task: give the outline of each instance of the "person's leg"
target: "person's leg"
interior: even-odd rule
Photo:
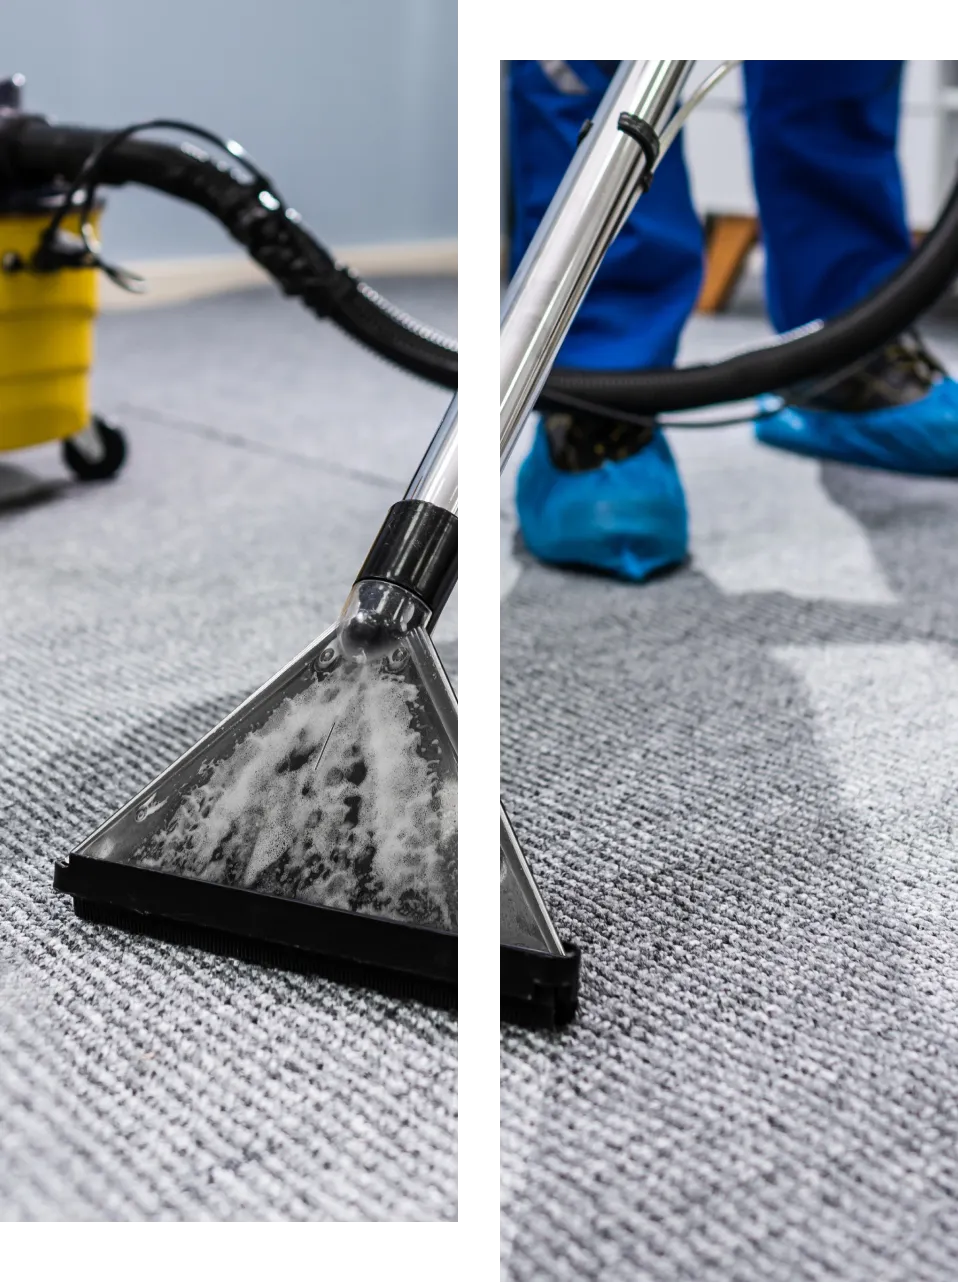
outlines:
[[[681,484],[665,436],[575,415],[553,415],[539,422],[535,443],[519,472],[516,505],[526,547],[544,561],[591,566],[638,581],[684,559],[687,549],[687,518]],[[564,343],[558,361],[559,365],[615,369],[672,363],[684,323],[696,300],[702,272],[702,232],[692,204],[681,148],[676,144],[659,167],[653,184],[610,249]],[[510,71],[510,154],[512,198],[512,267],[517,267],[574,153],[581,125],[594,115],[609,81],[610,69],[592,62],[551,63],[513,62]]]
[[[583,303],[557,360],[557,365],[604,369],[629,368],[672,364],[683,325],[694,306],[700,288],[703,263],[703,236],[692,201],[681,147],[676,143],[657,169],[654,181],[611,247]],[[524,61],[510,63],[509,81],[512,269],[516,269],[573,157],[582,123],[594,116],[611,77],[595,62],[575,61],[559,64]]]
[[[766,289],[770,320],[780,332],[839,313],[872,291],[902,263],[911,250],[901,174],[896,153],[902,65],[901,61],[797,62],[748,62],[745,66],[746,102],[755,181],[766,253]],[[801,407],[792,407],[756,423],[756,434],[763,442],[800,453],[902,471],[942,473],[958,471],[958,391],[916,339],[892,343],[844,379],[808,393]]]
[[[911,248],[896,148],[902,63],[885,61],[746,62],[744,76],[755,189],[759,205],[766,259],[766,288],[770,319],[779,332],[836,314],[863,298],[907,257]]]

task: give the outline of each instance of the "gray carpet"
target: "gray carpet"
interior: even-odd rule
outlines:
[[[562,934],[583,945],[582,1010],[576,1024],[556,1036],[504,1030],[502,1045],[503,1273],[517,1282],[548,1279],[710,1282],[952,1282],[958,1272],[958,599],[958,486],[800,460],[757,447],[746,430],[673,436],[690,501],[694,550],[691,566],[642,588],[550,570],[511,553],[513,525],[508,485],[503,505],[502,740],[504,796]],[[747,309],[738,317],[693,323],[684,355],[699,356],[758,338],[763,326]],[[941,353],[958,369],[956,330],[945,316],[930,329]]]
[[[121,479],[100,486],[69,483],[55,446],[0,457],[0,1218],[7,1220],[450,1220],[456,1217],[456,1028],[454,1016],[310,977],[277,972],[84,924],[51,888],[52,863],[333,620],[387,505],[399,497],[449,397],[385,366],[269,290],[104,319],[99,328],[96,407],[127,427],[132,457]],[[454,331],[456,286],[450,281],[390,282],[382,290],[412,312]],[[455,672],[455,607],[440,623],[444,657]]]

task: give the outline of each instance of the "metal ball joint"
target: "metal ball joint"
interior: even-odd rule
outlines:
[[[422,601],[400,585],[379,580],[364,580],[354,585],[341,615],[338,637],[344,656],[357,661],[368,662],[388,658],[393,662],[395,651],[402,652],[402,642],[410,632],[428,623],[430,612]]]

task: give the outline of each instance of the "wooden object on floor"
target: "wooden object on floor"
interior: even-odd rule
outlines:
[[[748,215],[714,215],[707,218],[705,223],[706,253],[704,279],[696,307],[697,312],[713,314],[723,311],[728,305],[747,262],[749,253],[759,240],[759,223],[756,217]]]

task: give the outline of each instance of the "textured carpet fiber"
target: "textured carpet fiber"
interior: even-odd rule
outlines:
[[[691,566],[642,589],[546,569],[512,554],[509,497],[503,507],[506,601],[502,612],[503,786],[516,826],[561,932],[584,947],[582,1007],[578,1023],[558,1036],[504,1030],[502,1055],[503,1261],[511,1279],[627,1279],[631,1282],[788,1282],[951,1282],[958,1274],[958,690],[958,484],[895,477],[779,456],[735,431],[674,435],[691,505],[694,556]],[[686,356],[700,356],[759,336],[759,321],[734,319],[693,325]],[[936,346],[955,368],[957,352],[947,341]]]
[[[387,367],[271,292],[254,292],[167,310],[105,317],[100,327],[96,406],[127,428],[132,453],[126,472],[112,484],[85,486],[69,482],[53,446],[0,459],[0,1219],[261,1220],[454,1219],[456,1214],[456,1030],[453,1016],[314,978],[280,973],[82,923],[51,886],[53,863],[333,620],[388,503],[399,498],[448,397]],[[455,329],[455,285],[435,282],[387,282],[386,295],[449,331]],[[440,624],[444,657],[455,671],[455,608]]]

